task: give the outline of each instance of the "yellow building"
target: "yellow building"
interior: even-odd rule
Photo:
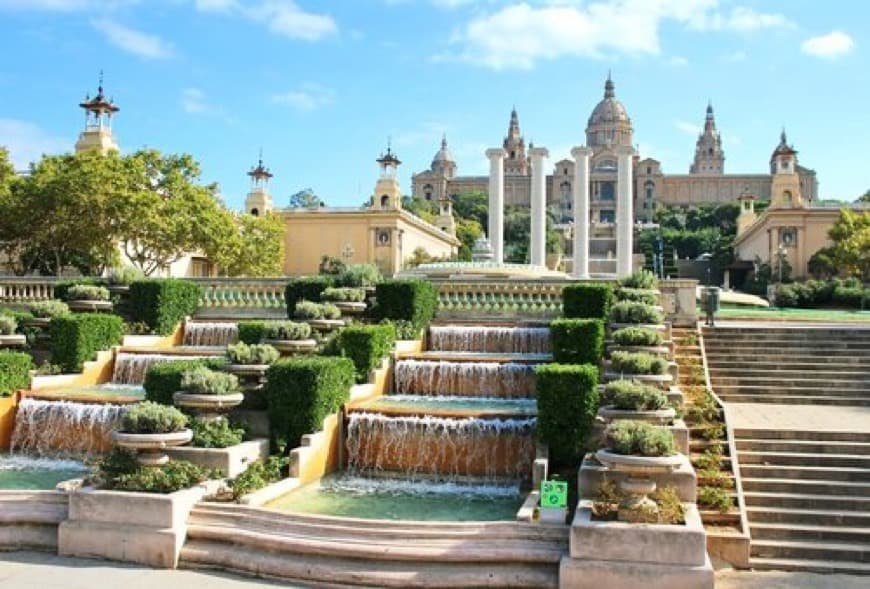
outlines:
[[[275,211],[285,222],[285,249],[284,274],[292,276],[317,274],[323,256],[336,257],[347,264],[368,263],[376,264],[384,275],[391,276],[403,269],[415,250],[421,248],[434,258],[446,258],[456,254],[460,243],[454,234],[450,204],[443,203],[437,227],[402,209],[400,184],[397,178],[397,168],[400,162],[389,148],[377,161],[382,169],[368,208],[338,208],[326,207],[283,209]],[[265,194],[266,177],[258,173],[246,202],[246,213],[257,214],[268,211],[271,206],[271,198]]]

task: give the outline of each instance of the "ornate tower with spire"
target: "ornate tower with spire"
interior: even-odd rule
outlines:
[[[526,149],[525,142],[520,130],[517,112],[514,106],[511,113],[508,131],[503,143],[507,156],[504,161],[504,167],[505,175],[517,175],[524,176],[529,174],[529,160],[526,154]]]
[[[789,208],[802,208],[806,206],[802,193],[797,166],[797,151],[788,143],[785,130],[783,129],[780,137],[780,141],[772,154],[770,163],[772,176],[770,209]]]
[[[75,146],[75,153],[82,153],[95,151],[103,155],[112,150],[118,151],[119,147],[113,135],[111,126],[112,116],[120,110],[118,106],[104,95],[103,82],[103,75],[101,70],[98,87],[98,91],[95,97],[91,98],[88,94],[79,106],[84,109],[86,117],[84,131],[80,134]]]
[[[391,150],[390,142],[388,140],[388,147],[385,153],[382,153],[376,161],[382,170],[376,183],[374,193],[372,199],[371,208],[377,210],[396,210],[401,209],[401,202],[402,192],[397,176],[397,169],[401,162]]]
[[[433,158],[431,165],[431,171],[447,179],[452,179],[456,173],[456,162],[448,146],[446,134],[442,136],[440,148]]]
[[[712,103],[707,105],[704,128],[697,140],[694,161],[690,168],[690,174],[705,175],[722,175],[724,171],[724,162],[725,158],[721,143],[721,137],[716,127]]]
[[[246,212],[254,216],[258,216],[270,212],[273,208],[273,203],[268,185],[269,181],[273,176],[269,169],[264,166],[262,156],[262,150],[261,148],[257,166],[252,168],[247,174],[251,177],[251,188],[245,200],[245,208]]]

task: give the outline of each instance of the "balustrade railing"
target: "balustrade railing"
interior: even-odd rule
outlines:
[[[478,315],[507,315],[550,317],[561,314],[562,304],[562,289],[565,282],[539,282],[535,281],[521,282],[450,282],[437,283],[439,308],[438,313],[443,316]]]
[[[0,279],[0,302],[13,303],[22,303],[49,300],[54,298],[54,288],[56,280],[51,278],[39,278],[33,279],[14,278],[10,279]]]
[[[195,278],[190,280],[199,284],[202,288],[202,295],[200,301],[200,307],[210,309],[222,308],[226,309],[241,308],[280,309],[286,308],[284,293],[287,279],[221,279]]]

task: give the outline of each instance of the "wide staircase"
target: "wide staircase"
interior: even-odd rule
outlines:
[[[825,573],[870,574],[870,329],[827,327],[744,327],[704,329],[704,341],[713,389],[732,409],[732,414],[752,415],[751,421],[736,420],[734,433],[751,536],[751,567],[758,569],[804,570]]]

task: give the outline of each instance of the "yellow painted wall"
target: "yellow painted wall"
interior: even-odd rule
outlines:
[[[15,421],[15,417],[19,397],[17,393],[13,393],[11,397],[0,397],[0,451],[5,451],[9,450]]]

